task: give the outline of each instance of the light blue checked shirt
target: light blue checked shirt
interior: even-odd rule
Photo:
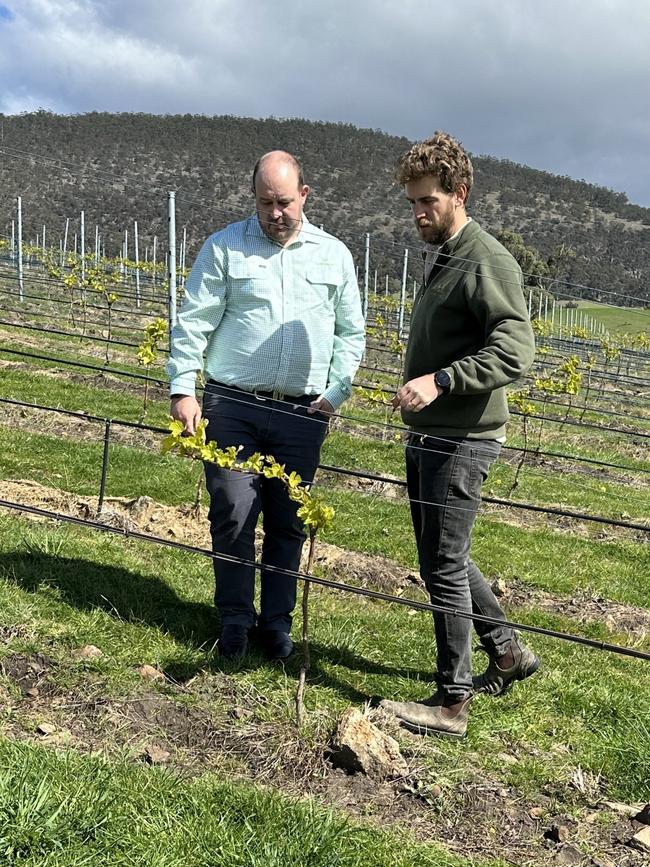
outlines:
[[[348,397],[365,346],[364,323],[352,254],[342,242],[314,226],[303,216],[303,225],[297,238],[285,247],[272,242],[262,231],[257,216],[230,225],[209,237],[200,251],[187,280],[183,305],[172,333],[171,354],[167,365],[171,394],[195,395],[196,372],[204,369],[207,378],[248,391],[275,391],[292,396],[312,395],[325,397],[335,409]]]

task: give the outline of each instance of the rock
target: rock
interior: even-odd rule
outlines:
[[[638,807],[619,802],[609,801],[603,801],[602,805],[613,812],[633,818],[638,811]]]
[[[90,644],[74,650],[71,655],[74,660],[79,661],[87,659],[93,659],[102,657],[103,655],[102,651],[94,645]]]
[[[142,495],[127,503],[127,507],[130,513],[136,518],[140,518],[148,512],[155,504],[153,499],[147,496]]]
[[[589,863],[589,867],[616,867],[616,865],[613,861],[608,858],[604,856],[599,856],[591,859]]]
[[[234,707],[230,712],[230,716],[235,719],[246,719],[252,716],[252,712],[251,711],[241,707]]]
[[[569,865],[580,865],[584,863],[585,857],[583,853],[576,847],[568,844],[563,846],[558,853],[555,863]]]
[[[512,766],[518,764],[518,759],[514,756],[508,753],[502,753],[497,754],[497,758],[501,763],[503,765],[508,765]]]
[[[650,825],[647,825],[636,833],[631,839],[630,844],[641,851],[650,853]]]
[[[501,578],[495,578],[491,584],[491,588],[494,595],[498,597],[502,597],[506,595],[507,591],[507,585],[505,581]]]
[[[531,808],[528,812],[529,816],[534,819],[540,818],[546,811],[544,807],[536,806]]]
[[[45,722],[43,722],[38,725],[36,729],[37,733],[45,737],[51,735],[57,731],[57,729],[55,725]]]
[[[408,774],[408,765],[401,754],[396,740],[382,732],[365,716],[355,708],[350,708],[343,714],[336,731],[329,752],[333,765],[352,773],[361,772],[368,776],[380,779],[401,777]]]
[[[138,673],[142,678],[153,681],[160,681],[165,679],[165,675],[159,670],[148,664],[144,664],[136,669]]]
[[[39,689],[36,687],[26,689],[24,694],[30,698],[37,698],[40,694]]]
[[[550,828],[545,831],[544,836],[545,838],[557,843],[564,843],[569,837],[569,830],[567,826],[559,823],[553,823]]]
[[[162,748],[155,744],[147,745],[143,752],[143,756],[146,762],[151,765],[164,764],[170,759],[170,752]]]
[[[642,809],[642,810],[632,817],[635,821],[644,825],[650,825],[650,804],[646,804]]]

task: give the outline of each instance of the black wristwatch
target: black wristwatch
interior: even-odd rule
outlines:
[[[451,378],[449,374],[444,370],[440,370],[434,373],[434,380],[436,384],[443,394],[449,394],[451,387]]]

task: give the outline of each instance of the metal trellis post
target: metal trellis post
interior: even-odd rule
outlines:
[[[138,244],[139,240],[138,235],[138,225],[137,221],[134,221],[134,254],[136,266],[135,272],[136,282],[136,306],[139,310],[141,304],[140,289],[140,280],[139,257],[139,249]]]
[[[364,320],[367,320],[368,308],[369,271],[370,240],[370,234],[366,233],[365,251],[364,274],[363,312]]]
[[[398,336],[400,339],[403,335],[405,301],[408,264],[408,248],[405,248],[402,280],[399,313]]]
[[[173,328],[176,322],[177,312],[176,308],[177,304],[176,293],[176,235],[175,212],[175,192],[170,191],[168,194],[168,236],[169,242],[168,257],[168,311],[169,331],[170,349],[171,347],[171,336]]]
[[[22,201],[20,195],[17,198],[17,234],[18,256],[18,274],[19,298],[21,302],[24,300],[23,273],[22,231]]]

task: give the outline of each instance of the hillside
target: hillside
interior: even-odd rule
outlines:
[[[404,244],[416,245],[410,215],[399,187],[392,181],[392,169],[399,154],[408,147],[408,140],[349,125],[291,120],[97,113],[62,117],[43,111],[17,116],[0,116],[0,231],[9,235],[17,194],[23,197],[24,239],[31,240],[47,226],[46,237],[57,244],[67,217],[71,218],[71,236],[77,230],[79,210],[85,211],[87,237],[94,243],[94,226],[99,224],[108,254],[117,254],[126,230],[137,220],[141,238],[141,257],[155,234],[164,250],[167,227],[167,190],[177,191],[177,218],[180,231],[187,226],[189,260],[210,231],[251,211],[250,172],[257,156],[270,149],[283,146],[301,158],[312,190],[308,212],[310,219],[345,239],[362,265],[366,231],[371,233],[371,269],[398,280],[401,276]],[[561,244],[568,244],[578,254],[566,263],[560,278],[598,291],[569,287],[557,297],[579,296],[613,304],[617,299],[605,291],[624,294],[617,303],[646,305],[650,298],[650,209],[629,204],[624,194],[489,157],[474,157],[476,179],[469,212],[489,230],[508,229],[519,233],[546,258]],[[419,261],[411,257],[411,275],[419,280]]]

